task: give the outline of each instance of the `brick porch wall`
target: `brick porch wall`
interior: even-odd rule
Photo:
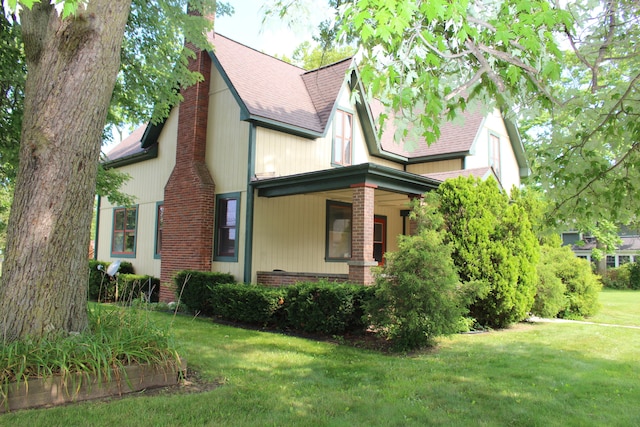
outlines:
[[[257,280],[259,284],[276,287],[279,286],[286,286],[301,282],[317,282],[321,280],[326,280],[332,282],[337,282],[341,283],[349,281],[349,276],[344,274],[333,274],[311,273],[288,272],[282,271],[259,271],[257,274]]]

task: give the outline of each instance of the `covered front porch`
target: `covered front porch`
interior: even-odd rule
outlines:
[[[279,276],[286,285],[286,278],[297,277],[345,277],[349,282],[367,285],[373,283],[372,267],[380,265],[384,262],[384,252],[396,250],[398,234],[409,234],[410,227],[407,216],[410,200],[438,187],[439,181],[372,163],[357,165],[288,176],[253,180],[252,185],[257,193],[254,216],[253,259],[252,281],[259,281],[258,272],[268,272],[272,286]]]

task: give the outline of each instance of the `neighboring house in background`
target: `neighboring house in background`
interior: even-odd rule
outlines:
[[[616,249],[611,251],[607,254],[602,267],[611,268],[618,267],[624,264],[640,260],[640,236],[637,232],[623,228],[619,234],[622,243]],[[595,238],[576,231],[562,232],[563,245],[570,245],[573,252],[580,258],[586,259],[591,262],[596,262],[592,258],[592,252],[597,246],[597,242]]]
[[[384,262],[384,252],[397,250],[397,236],[411,232],[406,213],[411,200],[437,187],[443,179],[460,175],[495,176],[504,189],[518,186],[529,170],[517,129],[497,111],[468,111],[458,120],[443,126],[441,139],[428,148],[424,143],[415,152],[406,152],[402,146],[393,142],[389,130],[379,140],[375,126],[376,111],[359,95],[364,93],[352,58],[309,72],[216,34],[211,36],[215,52],[199,52],[192,64],[206,79],[182,92],[184,99],[162,124],[143,126],[109,152],[107,165],[132,175],[122,190],[136,197],[137,205],[130,207],[112,206],[103,198],[98,208],[97,258],[105,261],[127,258],[138,273],[161,277],[161,300],[173,300],[172,275],[183,269],[232,273],[239,281],[269,284],[281,284],[320,278],[370,284],[373,278],[370,268]]]

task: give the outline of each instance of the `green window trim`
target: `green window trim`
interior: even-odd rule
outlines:
[[[163,226],[164,205],[163,201],[156,203],[156,216],[155,220],[154,241],[154,259],[161,259],[162,244]]]
[[[235,192],[216,195],[215,208],[214,252],[213,261],[230,262],[238,262],[239,244],[240,208],[241,198],[241,192]]]
[[[138,212],[138,205],[130,207],[117,207],[113,209],[112,224],[111,253],[111,257],[130,258],[136,258],[137,234]]]
[[[326,207],[325,262],[346,262],[351,260],[351,238],[352,216],[352,205],[348,203],[326,200]]]
[[[488,146],[489,158],[489,165],[493,170],[495,174],[499,181],[501,181],[501,139],[499,135],[489,130],[488,140],[489,148]]]

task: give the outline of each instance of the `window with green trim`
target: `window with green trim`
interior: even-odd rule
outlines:
[[[326,226],[326,261],[348,261],[351,257],[351,238],[352,216],[352,205],[350,204],[332,201],[327,201]]]
[[[332,165],[348,166],[352,164],[352,153],[353,115],[347,112],[340,110],[336,110],[334,117],[334,133],[332,151]]]
[[[231,193],[229,194],[221,194],[216,197],[216,216],[214,259],[220,261],[237,261],[238,257],[238,224],[240,212],[240,193]]]
[[[114,209],[113,220],[112,246],[111,254],[121,256],[135,256],[136,244],[137,209],[137,207],[129,207],[127,208],[118,208]]]
[[[155,258],[161,258],[162,247],[163,225],[164,207],[163,203],[159,202],[156,206],[156,213],[155,236],[155,250],[154,254]]]

